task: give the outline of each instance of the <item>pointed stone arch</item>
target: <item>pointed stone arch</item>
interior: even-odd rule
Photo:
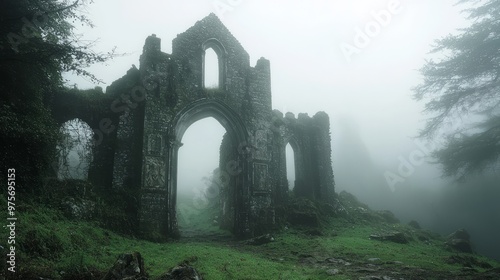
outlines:
[[[287,145],[290,145],[292,149],[293,153],[294,171],[295,176],[294,183],[294,188],[291,190],[295,189],[295,186],[300,185],[303,180],[303,177],[301,173],[302,168],[301,168],[300,164],[300,160],[302,157],[300,152],[300,148],[298,144],[298,140],[294,137],[293,136],[286,139],[285,139],[284,143],[284,147],[285,151],[284,154],[286,154],[286,149]],[[284,168],[285,172],[288,178],[288,172],[287,167]],[[286,161],[288,161],[288,159],[286,156]]]
[[[248,196],[242,196],[241,193],[246,193],[250,183],[245,176],[248,172],[249,167],[246,163],[245,154],[241,152],[241,146],[248,142],[248,132],[244,123],[235,111],[220,101],[207,99],[202,99],[190,103],[175,116],[170,134],[172,138],[173,145],[169,145],[167,154],[169,163],[167,171],[167,178],[172,178],[167,182],[168,198],[168,202],[171,217],[169,227],[174,233],[177,229],[176,212],[177,196],[177,176],[178,150],[182,145],[181,141],[185,132],[191,125],[197,121],[208,117],[212,117],[218,121],[225,129],[232,142],[233,151],[230,152],[233,156],[223,168],[231,164],[231,170],[222,170],[229,178],[229,188],[232,188],[230,193],[235,195],[227,198],[230,205],[234,206],[234,213],[227,213],[234,217],[233,224],[230,229],[237,235],[244,235],[248,230],[249,225],[244,222],[248,220]]]
[[[264,234],[277,227],[286,214],[276,210],[284,208],[288,190],[284,189],[283,175],[286,180],[286,165],[283,171],[285,146],[289,141],[296,152],[296,177],[303,182],[297,194],[333,202],[334,185],[330,157],[330,126],[327,114],[317,114],[312,118],[300,113],[297,120],[290,114],[283,118],[283,114],[273,112],[272,107],[270,62],[261,57],[254,66],[250,66],[249,55],[215,15],[211,14],[172,40],[172,54],[161,53],[161,39],[153,35],[147,38],[140,60],[138,83],[130,83],[126,76],[110,88],[118,97],[131,95],[129,87],[138,86],[145,94],[144,100],[127,114],[120,115],[119,120],[116,124],[116,139],[112,151],[114,155],[112,167],[113,189],[122,190],[134,194],[130,202],[130,220],[134,221],[143,237],[156,240],[179,236],[176,217],[177,167],[178,153],[184,133],[189,126],[202,118],[213,117],[227,130],[221,146],[219,168],[228,181],[228,186],[222,199],[227,203],[222,208],[224,222],[220,226],[231,230],[238,238]],[[219,56],[219,91],[210,91],[203,88],[204,51],[211,47]]]

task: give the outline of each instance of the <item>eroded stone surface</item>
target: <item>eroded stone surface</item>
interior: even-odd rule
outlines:
[[[328,114],[320,112],[311,117],[306,114],[284,114],[272,109],[270,61],[261,57],[254,67],[250,65],[249,55],[238,41],[214,14],[210,14],[176,37],[172,42],[172,54],[161,52],[161,40],[154,35],[147,37],[140,60],[140,66],[131,68],[124,77],[116,81],[107,88],[105,97],[95,111],[84,113],[86,104],[82,104],[74,114],[65,118],[85,116],[85,120],[99,137],[89,175],[92,181],[115,192],[127,192],[131,198],[125,210],[136,227],[144,237],[156,240],[178,236],[176,209],[177,179],[177,158],[183,135],[187,128],[195,122],[206,117],[214,117],[227,131],[220,149],[221,206],[219,218],[221,227],[230,230],[236,235],[242,237],[258,236],[267,233],[284,220],[284,210],[289,190],[286,172],[285,146],[289,143],[295,151],[296,177],[294,191],[296,195],[335,204],[334,180],[331,161],[330,124]],[[217,88],[206,88],[204,84],[205,51],[212,48],[218,56],[219,79]]]

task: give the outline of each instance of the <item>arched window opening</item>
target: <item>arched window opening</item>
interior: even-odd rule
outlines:
[[[219,66],[219,58],[217,54],[212,47],[205,50],[204,65],[204,88],[209,89],[219,89],[219,83],[220,79],[219,75],[220,71]]]
[[[286,171],[288,184],[289,190],[293,190],[293,189],[295,185],[295,178],[296,180],[295,173],[295,154],[293,149],[290,144],[286,144]]]
[[[79,119],[76,119],[65,122],[60,129],[62,137],[57,146],[58,155],[57,172],[57,177],[62,180],[67,179],[76,179],[87,180],[89,168],[92,161],[93,153],[93,132],[89,125]]]
[[[217,184],[217,170],[219,166],[219,151],[223,136],[226,131],[215,118],[205,118],[194,123],[187,129],[182,138],[183,144],[178,153],[177,199],[177,219],[181,236],[186,237],[200,236],[220,231],[218,221],[218,217],[220,214],[220,199],[219,184]]]

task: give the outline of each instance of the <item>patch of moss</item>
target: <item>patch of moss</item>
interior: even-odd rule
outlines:
[[[247,245],[246,243],[229,239],[224,241],[210,241],[181,239],[175,242],[159,243],[136,239],[130,236],[117,234],[101,227],[95,222],[69,220],[59,211],[42,204],[27,200],[18,211],[19,227],[17,232],[19,243],[18,263],[19,267],[18,279],[33,279],[40,277],[55,279],[100,279],[113,264],[119,254],[137,251],[143,256],[146,270],[152,279],[157,279],[172,267],[186,260],[193,266],[207,279],[357,279],[368,274],[362,270],[371,262],[367,259],[378,259],[372,265],[376,266],[379,275],[389,275],[394,272],[406,279],[469,279],[473,276],[479,279],[487,271],[493,275],[496,270],[490,270],[488,265],[498,269],[500,264],[477,255],[451,253],[444,248],[442,238],[423,230],[417,230],[406,225],[397,224],[364,222],[360,220],[355,223],[349,221],[342,217],[330,218],[324,216],[321,231],[324,235],[311,235],[302,229],[290,228],[274,235],[274,242],[258,246]],[[369,239],[374,232],[400,231],[414,238],[407,244],[400,244]],[[300,211],[306,209],[319,211],[317,205],[307,201],[297,202]],[[330,276],[326,271],[333,268],[339,269],[339,275]],[[5,212],[0,212],[0,218],[6,219]],[[466,265],[471,265],[473,269],[464,271]],[[418,236],[425,236],[427,240],[421,241]],[[4,227],[0,234],[7,234]],[[0,202],[6,203],[4,196]],[[335,230],[335,234],[327,234]]]

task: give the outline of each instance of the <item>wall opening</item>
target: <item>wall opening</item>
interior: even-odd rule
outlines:
[[[204,88],[209,89],[219,89],[220,78],[219,76],[220,72],[219,63],[219,58],[217,54],[212,47],[205,50],[204,63]]]
[[[293,190],[295,186],[295,182],[296,178],[295,169],[296,168],[295,163],[295,153],[291,145],[288,143],[286,146],[286,173],[288,184],[288,186],[289,190]]]
[[[58,156],[58,163],[53,167],[57,169],[57,175],[58,179],[74,179],[87,180],[89,169],[93,156],[93,132],[89,125],[78,119],[74,119],[64,123],[60,129],[62,136],[62,138],[57,146]]]
[[[211,117],[200,120],[189,126],[182,138],[183,146],[179,149],[178,156],[177,195],[177,219],[180,233],[182,237],[192,237],[209,235],[221,232],[218,222],[220,213],[220,198],[219,185],[215,182],[219,165],[219,151],[223,136],[226,131],[217,120]]]

